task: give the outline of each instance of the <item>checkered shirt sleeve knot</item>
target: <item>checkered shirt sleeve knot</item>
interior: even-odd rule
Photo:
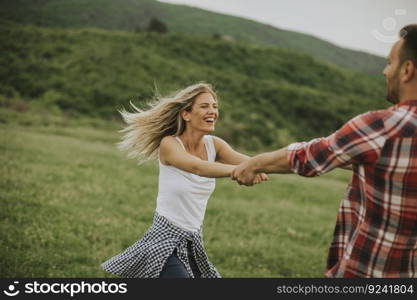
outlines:
[[[201,273],[201,278],[221,278],[220,274],[214,266],[209,260],[204,248],[202,232],[202,227],[199,231],[192,233],[184,230],[171,223],[164,217],[155,212],[153,223],[142,238],[126,249],[119,254],[102,263],[101,266],[107,272],[121,276],[131,278],[158,278],[168,258],[176,248],[178,257],[184,264],[191,278],[194,278],[187,255],[187,242],[191,241],[191,248],[197,265]]]

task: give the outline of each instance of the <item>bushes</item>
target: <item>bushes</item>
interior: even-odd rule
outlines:
[[[147,31],[151,32],[162,33],[166,33],[168,32],[168,28],[166,24],[157,18],[154,17],[150,19],[149,24],[147,28]]]
[[[327,135],[353,116],[366,110],[382,108],[384,89],[382,81],[371,77],[322,64],[306,56],[279,49],[255,47],[239,42],[230,43],[225,41],[172,34],[107,32],[102,30],[74,30],[42,29],[17,25],[0,27],[0,33],[3,39],[0,49],[9,49],[0,58],[0,95],[34,101],[37,105],[84,115],[110,119],[119,118],[116,108],[129,107],[129,99],[137,105],[153,97],[155,83],[162,95],[199,81],[212,82],[220,96],[221,121],[217,126],[217,134],[237,146],[251,150],[281,146],[296,139],[307,139],[321,135]]]

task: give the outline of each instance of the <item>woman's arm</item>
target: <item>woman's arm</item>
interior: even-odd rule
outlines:
[[[213,136],[214,143],[216,150],[216,161],[227,164],[238,165],[247,160],[251,158],[244,154],[240,153],[236,151],[225,141],[219,137]],[[260,173],[256,175],[255,184],[264,181],[268,180],[268,176],[264,173]]]
[[[244,154],[238,152],[233,149],[229,144],[219,137],[213,136],[214,145],[216,150],[216,161],[223,163],[229,164],[238,165],[250,158],[250,157]]]
[[[201,176],[214,178],[225,177],[229,177],[231,173],[235,166],[231,164],[225,164],[217,162],[209,162],[198,158],[186,152],[175,138],[171,136],[167,136],[162,139],[160,146],[160,160],[162,164],[170,165],[185,171]]]

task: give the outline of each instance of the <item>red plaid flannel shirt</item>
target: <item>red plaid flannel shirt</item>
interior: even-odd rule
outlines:
[[[332,242],[329,249],[326,276],[331,277],[417,277],[417,100],[410,100],[383,110],[369,112],[358,116],[349,121],[340,129],[328,137],[315,139],[309,142],[296,143],[288,146],[288,160],[293,172],[305,176],[318,176],[342,165],[353,164],[353,175],[339,209]]]

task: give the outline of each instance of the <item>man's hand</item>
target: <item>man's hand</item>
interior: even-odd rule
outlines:
[[[263,176],[263,181],[267,178],[265,173],[291,173],[291,169],[287,160],[287,146],[278,150],[271,152],[260,154],[253,157],[245,161],[233,169],[231,173],[231,179],[236,180],[239,184],[244,185],[250,186],[257,183],[256,176],[258,175]]]
[[[263,182],[264,181],[268,181],[269,179],[267,175],[268,174],[262,173],[257,173],[255,176],[253,183],[254,184],[259,184]]]
[[[258,180],[266,180],[268,179],[266,175],[262,173],[260,174],[255,173],[254,168],[254,164],[252,159],[250,159],[245,161],[238,166],[232,171],[231,178],[233,180],[235,180],[241,185],[251,186],[261,182]]]

